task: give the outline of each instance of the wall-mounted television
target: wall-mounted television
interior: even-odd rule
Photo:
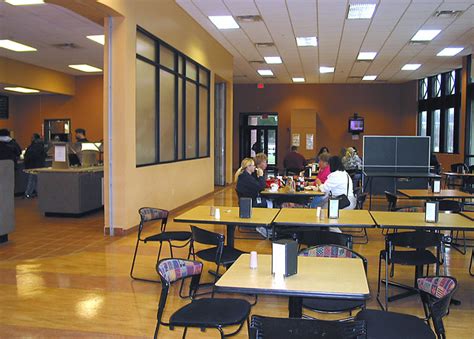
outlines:
[[[360,133],[364,132],[364,118],[360,117],[350,117],[348,123],[348,132],[353,134]]]

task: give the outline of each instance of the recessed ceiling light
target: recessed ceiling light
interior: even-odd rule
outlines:
[[[84,72],[89,72],[87,73],[94,72],[102,72],[102,69],[98,68],[85,64],[78,64],[76,65],[68,65],[68,67]]]
[[[367,81],[372,81],[376,80],[377,76],[378,75],[365,75],[362,79],[362,80]]]
[[[416,70],[422,65],[420,64],[406,64],[400,69],[403,70]]]
[[[269,64],[281,64],[282,62],[281,58],[279,56],[276,56],[272,57],[264,57],[266,63]]]
[[[4,90],[16,92],[23,93],[36,93],[40,92],[39,90],[27,88],[21,87],[4,87]]]
[[[438,53],[437,56],[453,56],[457,54],[463,50],[465,48],[463,47],[447,47],[449,48],[445,48]]]
[[[376,57],[377,53],[375,52],[360,52],[357,58],[357,60],[372,60]]]
[[[305,78],[303,77],[294,77],[293,76],[292,81],[296,83],[300,83],[305,82]]]
[[[103,35],[88,35],[87,38],[102,45],[106,44],[105,43],[105,36]]]
[[[348,12],[347,19],[368,19],[372,18],[374,12],[376,7],[376,4],[370,4],[358,3],[356,4],[351,4],[350,3]]]
[[[313,36],[314,37],[296,37],[297,46],[301,47],[312,46],[317,46],[317,37]]]
[[[442,30],[418,30],[418,31],[411,39],[411,41],[430,41],[436,37],[441,31]]]
[[[261,69],[256,71],[262,76],[272,76],[274,75],[272,71],[273,70],[267,69]]]
[[[319,72],[324,74],[325,73],[333,73],[334,71],[334,67],[328,67],[322,66],[319,68]]]
[[[4,40],[0,40],[0,47],[17,52],[26,52],[37,51],[37,49],[11,40],[6,39]]]
[[[239,26],[232,16],[209,16],[209,18],[214,25],[219,29],[232,29],[239,28]]]
[[[5,0],[5,2],[15,6],[30,5],[44,4],[44,0]]]

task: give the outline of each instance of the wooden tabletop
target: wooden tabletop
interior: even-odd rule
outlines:
[[[82,167],[78,166],[80,167],[58,168],[47,167],[43,168],[38,168],[27,170],[25,170],[25,172],[30,173],[35,173],[33,174],[40,173],[71,173],[92,172],[100,172],[104,171],[104,170],[103,166]]]
[[[471,219],[469,220],[474,220],[474,212],[470,211],[463,211],[459,213],[464,216],[466,216],[464,217]]]
[[[473,177],[474,175],[474,173],[465,173],[449,172],[442,172],[441,175],[448,176],[466,177]]]
[[[271,273],[271,255],[258,254],[258,269],[249,269],[250,254],[243,254],[223,275],[216,284],[217,290],[240,293],[281,295],[288,296],[344,298],[357,299],[368,299],[370,295],[368,284],[364,269],[362,260],[349,258],[298,257],[298,274],[284,278],[275,278]]]
[[[283,208],[275,219],[274,221],[275,225],[298,226],[332,226],[355,227],[374,227],[375,223],[368,210],[340,210],[338,219],[328,219],[326,208],[322,210],[319,218],[316,217],[316,209],[292,208]]]
[[[393,212],[371,211],[370,213],[379,227],[386,228],[426,229],[449,230],[474,230],[474,222],[467,218],[459,214],[452,213],[448,214],[443,213],[439,213],[439,219],[437,223],[429,223],[425,222],[425,213],[413,212]]]
[[[267,188],[261,192],[262,195],[269,196],[301,196],[305,197],[320,196],[326,194],[318,190],[306,190],[298,192],[294,191],[289,191],[291,190],[287,187],[283,187],[278,190],[278,191],[274,192]]]
[[[261,225],[266,226],[270,225],[280,210],[279,209],[259,208],[252,208],[252,218],[239,218],[239,207],[213,206],[220,209],[220,218],[218,219],[210,215],[211,206],[197,206],[174,218],[174,222],[181,222],[209,224],[243,225]]]
[[[462,199],[469,198],[474,198],[474,195],[459,190],[453,189],[443,189],[438,193],[434,193],[430,190],[426,189],[401,189],[397,191],[410,199],[441,199],[450,198],[454,199],[458,198]]]

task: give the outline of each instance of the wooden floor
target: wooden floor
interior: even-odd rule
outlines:
[[[103,214],[99,212],[79,219],[65,218],[46,218],[40,215],[36,200],[25,200],[17,198],[15,202],[17,226],[8,243],[0,245],[0,338],[23,337],[141,337],[146,338],[152,336],[156,322],[156,311],[160,288],[159,284],[134,281],[128,276],[136,238],[135,233],[122,237],[103,236]],[[456,298],[462,300],[462,306],[452,306],[449,316],[444,319],[449,338],[474,338],[474,278],[468,275],[470,252],[465,257],[455,251],[448,249],[447,274],[455,276],[460,283]],[[368,245],[355,245],[354,249],[369,259],[369,279],[372,297],[368,304],[368,308],[377,308],[375,297],[378,254],[383,245],[383,239],[379,230],[369,230],[370,241]],[[287,298],[261,296],[252,314],[287,317]],[[157,278],[154,268],[157,246],[147,245],[140,250],[136,273],[153,279]],[[391,310],[423,316],[422,306],[417,296],[391,303]],[[211,198],[202,199],[198,204],[236,205],[236,197],[232,188],[218,190]],[[260,253],[271,253],[270,243],[265,240],[246,240],[236,239],[236,247],[245,251],[256,250]],[[177,297],[177,291],[173,289],[167,307],[165,317],[186,302]],[[395,279],[412,284],[413,270],[397,267]],[[205,333],[189,330],[188,338],[218,337],[218,331],[209,330]],[[182,336],[182,329],[172,331],[164,327],[160,331],[160,338],[177,338]],[[188,225],[169,222],[169,229],[187,229]],[[385,209],[385,203],[381,200],[375,202],[376,209]],[[247,338],[247,332],[244,328],[237,338]],[[220,225],[210,228],[222,232],[226,231]]]

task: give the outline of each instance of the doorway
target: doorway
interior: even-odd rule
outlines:
[[[278,114],[274,112],[269,113],[261,112],[255,113],[240,113],[240,134],[239,139],[240,150],[239,154],[241,159],[248,157],[254,157],[257,153],[264,152],[268,157],[268,170],[273,173],[276,169],[277,161],[278,121]]]

